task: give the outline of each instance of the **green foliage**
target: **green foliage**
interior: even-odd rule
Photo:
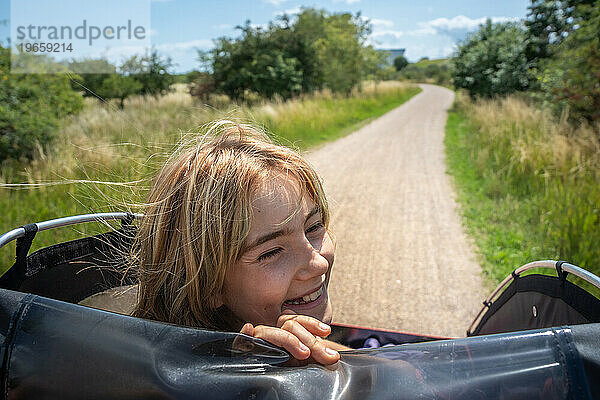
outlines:
[[[559,44],[555,45],[552,57],[540,64],[540,85],[546,101],[559,113],[567,107],[574,118],[583,118],[589,122],[600,121],[600,7],[579,6],[578,12],[586,14],[586,19],[579,22],[579,27],[573,31]]]
[[[581,12],[583,6],[595,4],[596,0],[531,0],[525,25],[528,31],[529,41],[527,48],[527,55],[529,60],[537,60],[547,58],[554,54],[553,45],[560,44],[576,27],[582,21],[587,19],[587,15]]]
[[[91,97],[96,97],[106,78],[117,72],[117,67],[113,65],[106,59],[85,59],[83,60],[73,60],[68,63],[69,70],[78,74],[71,82],[73,88],[78,91],[82,92],[84,96]]]
[[[121,73],[127,76],[132,76],[141,86],[140,93],[153,95],[155,96],[169,92],[173,79],[168,70],[172,67],[172,60],[168,57],[164,58],[154,49],[143,56],[136,55],[124,61],[120,68]]]
[[[238,27],[242,32],[242,36],[237,40],[225,38],[217,39],[215,48],[203,56],[208,59],[213,72],[212,77],[216,86],[220,91],[237,100],[243,99],[247,92],[254,92],[271,99],[277,93],[286,99],[301,92],[302,83],[302,73],[297,59],[288,55],[282,48],[282,43],[275,40],[271,35],[271,30],[276,30],[282,29],[274,26],[267,31],[260,28],[253,28],[247,20],[245,27]],[[280,32],[277,36],[281,39],[287,32]]]
[[[408,64],[408,60],[403,56],[399,56],[394,59],[393,64],[397,71],[399,71],[406,67]]]
[[[335,92],[350,93],[353,87],[368,75],[373,73],[380,59],[373,48],[365,43],[370,30],[369,22],[349,13],[329,14],[323,10],[305,8],[296,17],[293,23],[286,14],[275,23],[271,22],[267,28],[253,28],[249,21],[242,27],[238,27],[242,35],[236,39],[222,37],[215,41],[215,48],[207,52],[200,52],[200,60],[206,69],[211,73],[216,90],[238,100],[242,100],[250,93],[256,93],[263,97],[272,98],[277,95],[285,99],[316,90],[326,88]]]
[[[459,45],[456,56],[453,60],[453,75],[454,83],[457,88],[466,88],[472,96],[481,96],[490,97],[497,94],[502,95],[528,89],[532,78],[530,71],[531,63],[527,59],[525,50],[528,42],[526,30],[520,25],[515,23],[492,23],[489,19],[477,32],[468,37],[468,39]]]
[[[119,106],[122,110],[124,107],[124,101],[128,96],[139,93],[142,89],[142,85],[135,77],[129,76],[125,76],[118,74],[112,74],[102,81],[102,85],[97,90],[96,94],[103,98],[114,98],[119,99]]]
[[[44,147],[51,143],[55,137],[60,118],[79,111],[84,105],[80,94],[72,90],[68,77],[64,74],[10,74],[10,50],[0,46],[0,162],[10,158],[17,160],[21,158],[32,158],[38,146]]]
[[[452,79],[449,61],[446,59],[433,60],[425,59],[415,63],[410,63],[399,73],[398,78],[415,82],[427,82],[441,85],[450,86],[452,85]]]

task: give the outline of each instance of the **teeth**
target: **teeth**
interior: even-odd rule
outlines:
[[[286,303],[291,304],[295,304],[295,305],[308,303],[313,301],[317,299],[323,292],[324,290],[324,286],[321,286],[318,290],[311,294],[304,296],[300,299],[298,299],[286,301]]]

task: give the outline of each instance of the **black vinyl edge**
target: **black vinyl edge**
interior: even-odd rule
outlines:
[[[517,293],[532,291],[538,292],[548,296],[561,299],[590,321],[600,321],[600,308],[588,306],[582,306],[580,302],[582,298],[587,299],[587,303],[591,304],[598,301],[594,296],[578,286],[564,279],[553,276],[537,274],[522,276],[517,276],[498,298],[497,300],[488,305],[488,309],[481,319],[477,326],[468,336],[474,336],[478,335],[482,327],[486,324],[490,317],[496,313],[501,307]],[[565,288],[566,295],[561,295],[557,293],[558,287]],[[576,297],[580,301],[573,301]]]
[[[26,315],[28,310],[35,298],[40,297],[32,294],[26,294],[20,299],[18,308],[13,313],[10,319],[10,321],[2,347],[2,367],[0,371],[0,389],[3,399],[8,399],[8,382],[11,357],[16,335],[20,328],[21,323]]]
[[[592,399],[589,384],[589,380],[584,368],[581,357],[575,345],[571,328],[566,326],[559,329],[552,328],[558,347],[564,360],[563,364],[566,371],[566,376],[568,377],[570,398],[575,399]],[[578,383],[575,386],[574,382]]]
[[[578,335],[580,344],[584,338],[597,341],[600,324],[582,325],[588,329],[581,329],[581,325],[573,328],[567,326],[558,328],[540,329],[528,331],[516,332],[511,333],[517,335],[527,332],[529,333],[542,332],[553,335],[553,345],[562,365],[563,370],[568,379],[569,385],[568,391],[570,399],[592,399],[589,386],[596,375],[586,374],[580,353],[577,344]],[[7,385],[9,376],[11,355],[14,344],[22,330],[22,323],[27,320],[29,309],[34,310],[38,306],[52,306],[61,303],[66,307],[84,307],[55,300],[35,295],[24,295],[18,300],[13,302],[13,311],[10,324],[3,347],[7,349],[3,359],[1,382],[2,398],[8,398]],[[471,340],[480,341],[485,341],[485,338],[461,338],[447,341],[451,343],[454,341],[467,342]],[[106,314],[108,312],[86,308],[86,312]],[[139,319],[132,317],[115,314],[116,318]],[[161,322],[145,320],[149,323],[153,324]],[[0,290],[0,295],[10,291]],[[191,328],[179,327],[186,330]],[[270,347],[274,346],[264,342]],[[422,343],[415,346],[426,345]],[[231,336],[235,333],[227,333]]]
[[[570,328],[572,332],[573,343],[579,354],[584,371],[588,378],[588,383],[592,398],[600,399],[600,323],[595,324],[575,325]]]

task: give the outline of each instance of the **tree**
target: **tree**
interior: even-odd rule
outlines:
[[[456,55],[452,61],[454,83],[456,87],[468,89],[472,96],[483,96],[490,97],[497,94],[503,95],[516,91],[522,91],[529,88],[533,79],[530,69],[532,63],[527,59],[526,50],[528,39],[526,30],[520,25],[516,23],[498,23],[494,24],[489,20],[476,32],[459,45]]]
[[[72,89],[67,74],[10,74],[10,50],[0,46],[0,162],[10,158],[17,160],[23,158],[32,159],[38,146],[44,147],[51,143],[54,138],[61,118],[79,111],[83,106],[82,95]],[[45,60],[40,60],[39,65],[43,64]]]
[[[119,99],[119,106],[122,110],[124,107],[124,100],[131,95],[140,93],[143,85],[133,77],[120,75],[115,73],[109,76],[102,83],[97,94],[102,98],[114,98]]]
[[[262,96],[270,98],[277,94],[285,98],[298,94],[301,90],[302,73],[297,59],[288,55],[282,48],[282,44],[271,35],[273,27],[266,31],[260,28],[253,28],[248,20],[244,27],[237,27],[243,32],[239,39],[218,38],[214,49],[202,55],[210,66],[216,88],[234,99],[243,99],[248,91],[256,92]]]
[[[74,89],[83,93],[83,96],[90,97],[106,97],[101,93],[101,88],[105,79],[112,75],[117,73],[117,67],[105,59],[85,59],[81,60],[73,60],[68,63],[69,70],[77,74],[77,77],[71,80],[71,84]]]
[[[119,67],[122,74],[133,77],[141,86],[140,92],[144,94],[150,94],[155,96],[169,92],[173,77],[169,74],[169,70],[173,65],[172,61],[170,57],[163,58],[154,48],[151,52],[141,56],[135,55],[128,59]]]
[[[559,44],[568,37],[569,34],[574,31],[581,21],[585,21],[588,16],[581,6],[592,5],[598,0],[531,0],[525,24],[528,32],[529,40],[527,48],[527,56],[529,60],[535,60],[549,58],[552,54],[552,44]]]
[[[394,66],[396,69],[396,71],[399,71],[406,67],[408,65],[408,61],[404,56],[400,55],[401,56],[396,57],[393,62]]]
[[[372,50],[371,46],[366,46],[366,40],[371,31],[371,27],[368,20],[362,20],[359,14],[355,17],[348,13],[328,15],[322,37],[315,42],[323,85],[335,92],[349,93],[355,85],[359,84],[369,70],[368,60],[374,59],[368,56],[368,52]]]
[[[247,92],[254,92],[266,97],[280,96],[286,98],[326,87],[335,92],[348,92],[368,74],[375,58],[370,54],[375,51],[365,43],[370,30],[369,22],[348,13],[331,15],[322,10],[305,8],[296,17],[294,23],[287,15],[281,16],[277,22],[271,22],[267,28],[254,28],[248,20],[245,25],[238,27],[242,35],[236,39],[222,37],[216,40],[214,49],[200,54],[200,60],[206,71],[212,74],[216,89],[236,99],[242,99]]]
[[[558,107],[559,112],[567,105],[575,118],[582,117],[590,122],[600,121],[600,7],[592,7],[585,5],[580,5],[576,11],[586,15],[586,19],[579,22],[578,28],[572,31],[561,43],[556,45],[552,52],[554,56],[540,65],[541,73],[540,80],[542,89],[548,102]]]

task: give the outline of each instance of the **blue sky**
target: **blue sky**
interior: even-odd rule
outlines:
[[[363,17],[369,18],[373,25],[373,32],[370,40],[376,48],[406,48],[406,55],[409,61],[416,61],[422,57],[437,58],[446,57],[452,53],[455,43],[462,39],[488,17],[495,21],[518,20],[526,16],[529,0],[457,0],[453,1],[439,0],[435,1],[379,0],[330,0],[307,2],[296,0],[212,0],[208,1],[180,0],[150,0],[151,20],[150,42],[162,53],[172,58],[178,72],[185,72],[198,67],[197,49],[209,49],[212,45],[212,39],[222,36],[237,37],[235,26],[243,24],[247,20],[256,25],[266,24],[284,12],[292,15],[302,7],[322,8],[330,12],[351,12],[355,14],[360,11]],[[0,0],[0,39],[4,44],[10,35],[10,0]],[[86,7],[92,7],[100,3],[106,12],[106,2],[86,2]],[[61,0],[47,1],[60,9]],[[60,10],[65,14],[68,8]],[[26,0],[12,0],[21,2]]]

